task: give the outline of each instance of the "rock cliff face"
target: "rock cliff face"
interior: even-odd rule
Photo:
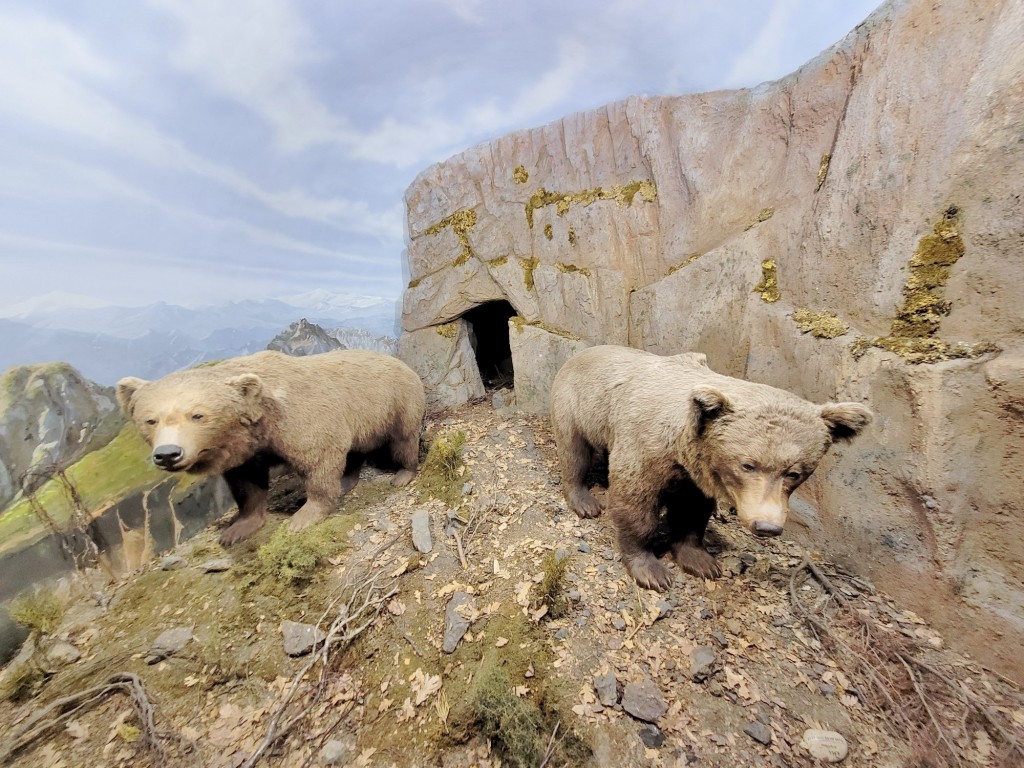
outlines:
[[[407,191],[410,284],[404,296],[400,356],[443,331],[452,353],[431,363],[434,401],[451,404],[474,394],[461,383],[479,377],[466,350],[492,344],[505,328],[481,327],[466,313],[490,302],[507,302],[515,316],[507,325],[517,385],[529,379],[534,410],[546,408],[546,379],[520,347],[543,336],[560,357],[569,345],[618,342],[664,354],[700,349],[718,371],[793,390],[808,399],[861,399],[879,414],[870,434],[830,457],[799,495],[796,519],[808,541],[911,596],[922,613],[959,625],[958,637],[979,655],[1022,674],[1009,652],[1024,640],[1024,476],[1024,295],[1020,291],[1024,230],[1021,180],[1024,176],[1024,5],[1010,0],[985,0],[967,5],[949,0],[895,0],[884,5],[847,37],[793,74],[754,89],[672,97],[636,97],[477,147],[423,172]]]
[[[0,508],[6,506],[21,489],[20,479],[28,469],[52,466],[66,467],[86,453],[106,443],[117,431],[121,423],[112,390],[92,383],[67,364],[56,363],[45,365],[12,367],[0,377]]]
[[[298,356],[317,354],[337,349],[365,349],[391,355],[395,353],[396,341],[388,337],[378,336],[364,329],[343,327],[326,329],[314,323],[302,319],[289,325],[268,344],[267,349],[281,351],[287,354]]]

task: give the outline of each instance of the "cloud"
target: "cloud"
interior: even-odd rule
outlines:
[[[792,24],[792,20],[799,4],[799,0],[775,0],[767,19],[760,28],[760,32],[751,44],[734,59],[731,70],[724,80],[723,86],[733,88],[748,87],[759,84],[766,80],[786,74],[784,66],[786,49],[791,47],[787,33]]]

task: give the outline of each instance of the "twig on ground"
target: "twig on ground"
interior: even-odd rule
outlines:
[[[543,759],[539,764],[538,768],[546,768],[546,767],[553,756],[555,748],[557,744],[557,736],[560,725],[560,721],[557,721],[548,742]]]

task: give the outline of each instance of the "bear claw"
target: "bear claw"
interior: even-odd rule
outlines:
[[[227,547],[248,538],[263,526],[265,519],[262,515],[257,516],[238,518],[227,528],[220,534],[219,541],[222,546]]]
[[[629,561],[624,561],[625,566],[639,586],[661,592],[667,591],[671,586],[673,578],[671,571],[665,566],[651,553],[645,553]]]
[[[569,490],[567,497],[570,508],[582,519],[590,519],[598,517],[602,511],[600,503],[587,488],[583,488]]]
[[[673,558],[679,568],[684,571],[699,578],[708,579],[718,578],[721,574],[721,568],[710,553],[698,547],[686,545],[675,545],[673,549]]]
[[[401,487],[406,485],[414,479],[415,475],[414,471],[406,469],[402,469],[394,475],[391,481],[391,485],[394,487]]]

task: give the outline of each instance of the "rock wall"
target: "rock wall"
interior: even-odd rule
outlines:
[[[7,370],[0,379],[0,510],[20,492],[22,475],[32,468],[67,467],[87,452],[106,444],[117,432],[123,422],[118,413],[112,389],[93,384],[68,364],[54,363],[45,365],[19,366]],[[47,479],[41,474],[34,486]]]
[[[814,400],[851,399],[868,402],[879,416],[869,435],[831,455],[795,500],[795,531],[812,546],[865,572],[935,622],[953,626],[962,645],[1020,680],[1024,677],[1015,649],[1024,641],[1024,296],[1020,288],[1024,265],[1024,45],[1024,4],[1009,0],[899,0],[887,3],[841,41],[792,75],[753,89],[671,97],[637,97],[496,140],[425,170],[407,191],[410,283],[403,300],[404,341],[455,320],[484,301],[507,300],[535,331],[587,343],[622,343],[664,354],[700,349],[718,371],[786,388]],[[537,386],[538,372],[516,361],[515,379]]]

